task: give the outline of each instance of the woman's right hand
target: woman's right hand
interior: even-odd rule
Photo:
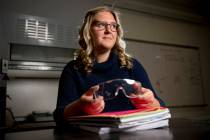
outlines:
[[[85,114],[91,115],[98,114],[102,112],[105,106],[105,103],[102,96],[96,97],[98,98],[92,98],[94,97],[94,93],[99,89],[99,86],[93,86],[80,97],[80,100],[82,104],[82,109]]]

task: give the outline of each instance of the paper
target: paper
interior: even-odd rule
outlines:
[[[171,119],[171,115],[168,108],[161,107],[159,108],[152,108],[144,110],[140,109],[130,110],[126,111],[112,112],[103,113],[96,115],[75,116],[69,117],[68,119],[68,123],[73,126],[93,132],[101,134],[106,133],[120,131],[125,131],[127,132],[139,130],[144,130],[163,127],[168,125],[168,121],[170,117]]]

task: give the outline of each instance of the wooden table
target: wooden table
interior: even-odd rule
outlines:
[[[210,123],[208,123],[200,121],[193,121],[193,120],[177,118],[178,119],[171,119],[169,128],[156,129],[140,131],[125,133],[113,133],[100,135],[93,133],[88,132],[81,130],[68,130],[68,132],[58,133],[54,132],[58,132],[53,129],[48,129],[28,131],[15,132],[2,134],[1,138],[0,139],[3,140],[90,140],[110,140],[108,139],[117,140],[204,140],[210,140]]]

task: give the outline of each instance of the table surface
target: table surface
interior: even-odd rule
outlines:
[[[78,140],[84,140],[88,139],[95,140],[110,140],[108,139],[117,140],[195,140],[210,139],[210,123],[208,122],[197,121],[188,119],[177,118],[175,119],[170,119],[169,127],[167,128],[156,129],[140,131],[131,132],[123,133],[115,133],[105,134],[101,135],[81,130],[73,130],[66,133],[59,134],[55,133],[54,129],[35,130],[31,131],[25,131],[8,133],[2,134],[1,138],[0,139],[3,140],[36,140]]]

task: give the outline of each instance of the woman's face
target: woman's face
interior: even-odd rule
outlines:
[[[93,22],[91,26],[91,35],[95,50],[101,52],[99,51],[104,51],[111,50],[115,44],[117,36],[117,29],[119,25],[117,24],[115,19],[111,13],[109,12],[103,11],[105,12],[100,12],[95,15],[93,19]]]

